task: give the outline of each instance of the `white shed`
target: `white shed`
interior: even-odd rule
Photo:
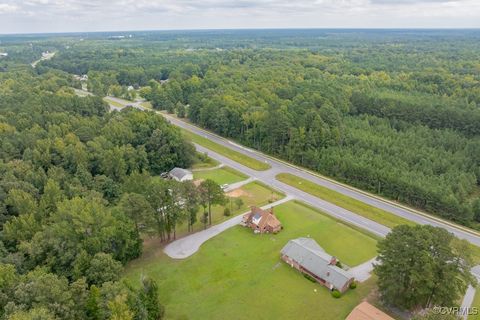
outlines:
[[[169,173],[170,178],[180,182],[193,180],[193,173],[190,171],[186,169],[175,167],[177,168],[172,169]]]

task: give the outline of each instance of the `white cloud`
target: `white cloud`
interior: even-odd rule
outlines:
[[[118,30],[212,28],[335,27],[480,27],[480,0],[295,0],[140,0],[0,0],[0,29],[9,32],[22,32]]]
[[[17,5],[5,3],[0,3],[0,14],[11,13],[16,11],[20,8]]]

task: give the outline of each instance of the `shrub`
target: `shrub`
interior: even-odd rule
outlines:
[[[237,207],[237,209],[240,209],[243,204],[244,204],[243,200],[240,198],[236,198],[235,201],[235,203]]]
[[[350,282],[349,288],[351,289],[355,289],[357,286],[357,284],[354,280],[351,284]]]
[[[337,290],[335,289],[331,291],[332,298],[333,297],[337,299],[341,297],[341,293]]]
[[[339,261],[337,261],[336,264],[337,267],[342,268],[343,268],[342,263]]]
[[[228,207],[224,209],[224,214],[223,212],[224,216],[228,216],[227,217],[231,215],[230,209]]]
[[[307,274],[303,274],[304,277],[312,282],[316,282],[316,280],[311,276]]]

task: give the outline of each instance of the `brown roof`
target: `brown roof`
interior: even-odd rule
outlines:
[[[354,308],[350,314],[349,314],[345,320],[395,320],[391,317],[367,302],[362,302]]]
[[[259,216],[261,217],[259,223],[258,221],[258,226],[263,229],[264,227],[268,225],[274,228],[281,226],[281,223],[276,217],[273,213],[273,210],[267,211],[257,207],[253,206],[251,208],[251,212],[245,215],[245,218],[251,221],[255,216]]]

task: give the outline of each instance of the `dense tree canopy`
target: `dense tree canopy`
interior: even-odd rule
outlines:
[[[170,32],[136,32],[132,38],[114,41],[105,33],[63,36],[33,35],[0,36],[0,51],[10,54],[0,58],[0,319],[162,319],[164,312],[154,282],[145,276],[134,289],[118,279],[122,265],[141,254],[141,236],[152,234],[163,240],[175,239],[178,224],[186,222],[190,229],[197,220],[198,209],[203,207],[205,225],[211,221],[210,206],[224,201],[220,187],[209,180],[196,188],[195,184],[161,180],[157,175],[176,166],[187,167],[193,162],[194,148],[159,115],[130,108],[111,113],[101,97],[110,95],[131,100],[138,95],[150,101],[155,109],[161,109],[244,144],[353,185],[479,229],[480,220],[480,34],[477,30],[447,31],[257,30]],[[469,280],[467,247],[446,232],[428,227],[399,227],[380,245],[381,265],[377,267],[380,290],[386,301],[407,309],[435,304],[452,305]],[[57,53],[53,59],[30,66],[46,50]],[[86,88],[96,96],[78,97],[74,89]]]
[[[53,69],[76,74],[89,74],[88,89],[94,93],[123,95],[127,86],[140,87],[139,93],[152,102],[155,108],[175,112],[199,125],[258,149],[359,187],[431,212],[473,227],[479,222],[478,200],[480,177],[480,95],[479,34],[475,31],[356,31],[294,30],[266,31],[243,31],[184,33],[136,33],[134,39],[122,41],[85,41],[60,52],[53,60],[41,64],[40,71]],[[146,147],[154,148],[156,137]]]
[[[464,240],[459,240],[444,229],[427,226],[417,226],[413,227],[404,225],[395,228],[378,244],[379,250],[378,263],[375,267],[375,273],[379,276],[378,284],[382,299],[387,303],[398,307],[411,310],[419,307],[424,308],[436,306],[453,306],[463,295],[468,284],[475,284],[474,277],[469,273],[472,266],[471,254],[468,243]]]
[[[110,113],[106,104],[98,97],[77,97],[71,88],[70,77],[62,72],[48,72],[40,76],[28,71],[0,73],[0,285],[0,319],[127,319],[159,319],[163,316],[154,281],[146,280],[139,284],[140,289],[132,289],[118,281],[124,264],[140,255],[142,242],[139,223],[149,228],[148,210],[153,211],[144,197],[144,190],[137,189],[139,179],[153,180],[153,175],[178,166],[189,166],[194,156],[193,146],[182,139],[180,132],[165,121],[161,116],[132,109]],[[162,229],[174,228],[175,222],[168,224],[162,221]]]

